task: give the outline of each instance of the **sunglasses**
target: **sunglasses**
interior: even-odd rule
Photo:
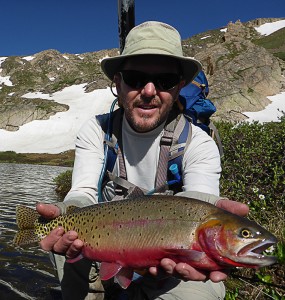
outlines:
[[[120,72],[120,73],[124,82],[129,86],[132,88],[137,89],[143,88],[147,83],[152,82],[155,86],[158,89],[162,91],[167,91],[173,89],[181,80],[181,76],[175,73],[166,73],[148,74],[140,71],[130,70],[124,70]]]

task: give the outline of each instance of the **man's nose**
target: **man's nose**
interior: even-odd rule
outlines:
[[[156,95],[156,88],[153,82],[148,82],[144,87],[141,92],[144,96],[148,97]]]

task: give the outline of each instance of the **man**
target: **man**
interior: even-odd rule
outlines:
[[[104,59],[101,64],[104,73],[115,83],[119,101],[124,113],[121,124],[121,129],[123,156],[128,180],[133,184],[148,191],[154,189],[160,150],[160,140],[170,113],[175,110],[175,105],[181,88],[193,80],[202,67],[198,61],[183,56],[180,34],[170,25],[158,22],[145,22],[131,30],[127,37],[124,50],[121,56]],[[209,272],[199,271],[184,263],[177,263],[166,258],[161,261],[161,267],[150,267],[149,273],[133,283],[124,294],[130,299],[222,299],[224,295],[224,287],[221,281],[227,277],[223,272]],[[99,119],[95,117],[86,123],[78,134],[72,186],[62,205],[50,205],[38,204],[37,209],[44,217],[53,218],[59,215],[69,205],[85,206],[98,202],[98,188],[102,166],[104,161],[104,134]],[[211,202],[222,208],[244,216],[248,211],[247,206],[236,202],[219,198],[220,159],[218,150],[213,140],[199,128],[192,126],[190,144],[186,147],[182,163],[183,195]],[[92,269],[91,262],[85,261],[72,264],[64,264],[64,273],[60,274],[62,290],[65,299],[97,299],[92,293],[88,275],[90,269]],[[77,233],[72,231],[65,234],[63,228],[57,228],[41,242],[42,249],[65,255],[68,258],[74,258],[79,254],[83,246],[83,242],[77,238]],[[104,190],[104,201],[110,201],[116,193],[112,184]],[[122,294],[116,298],[114,284],[106,289],[106,296],[110,292],[110,298],[121,299]],[[118,174],[118,161],[113,171]],[[58,256],[56,262],[60,270],[60,260]]]

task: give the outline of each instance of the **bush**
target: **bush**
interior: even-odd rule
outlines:
[[[61,199],[65,199],[64,198],[70,189],[71,188],[72,174],[72,170],[68,170],[58,175],[55,179],[54,177],[54,181],[56,185],[56,191],[58,195],[59,195]]]
[[[223,170],[220,184],[221,190],[221,194],[231,199],[240,201],[249,205],[250,209],[250,218],[255,220],[271,232],[276,235],[279,241],[276,249],[271,250],[278,258],[279,264],[269,267],[260,269],[258,272],[248,269],[233,271],[230,279],[226,281],[227,291],[227,299],[239,299],[243,298],[250,299],[285,299],[285,282],[284,278],[285,270],[285,229],[285,143],[284,139],[285,125],[285,117],[282,117],[280,122],[273,123],[273,122],[262,124],[256,122],[252,124],[245,123],[233,126],[233,124],[227,123],[218,123],[217,126],[222,139],[225,154],[222,163]]]

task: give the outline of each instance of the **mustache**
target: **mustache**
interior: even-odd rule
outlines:
[[[139,98],[141,99],[136,99],[133,103],[134,106],[139,106],[147,104],[147,105],[160,106],[161,104],[161,103],[160,99],[154,98]]]

